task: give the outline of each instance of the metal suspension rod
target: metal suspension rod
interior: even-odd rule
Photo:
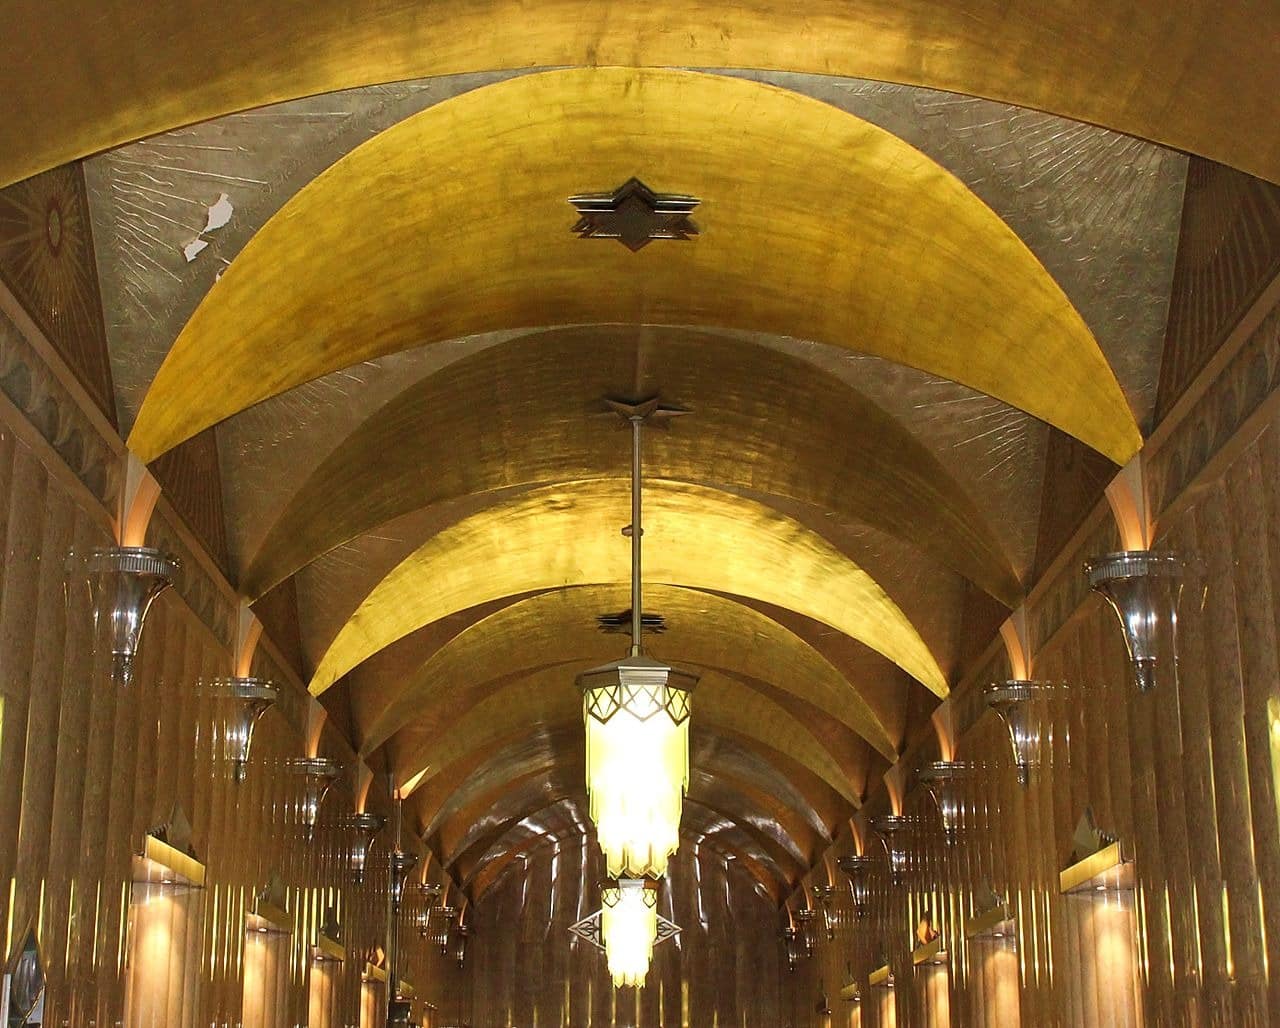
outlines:
[[[631,654],[637,656],[643,653],[642,638],[642,593],[641,576],[642,572],[641,557],[642,534],[641,507],[641,445],[643,417],[634,415],[630,418],[632,429],[632,506],[631,525],[632,577],[631,622],[632,639]]]

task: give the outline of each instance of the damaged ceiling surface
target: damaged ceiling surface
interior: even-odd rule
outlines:
[[[578,672],[624,654],[629,565],[628,440],[602,399],[657,397],[692,412],[645,436],[646,612],[656,616],[650,651],[699,673],[682,837],[729,862],[757,894],[781,903],[869,794],[1076,525],[1041,498],[1084,512],[1152,430],[1189,151],[1276,180],[1280,151],[1266,134],[1237,132],[1220,111],[1260,124],[1262,43],[1246,5],[1201,21],[1146,4],[1132,25],[1154,57],[1136,70],[1125,33],[1074,39],[1051,13],[939,4],[817,4],[796,32],[780,32],[770,5],[537,4],[536,31],[495,4],[387,4],[378,39],[331,4],[276,0],[247,10],[175,77],[160,56],[185,3],[140,26],[123,3],[105,3],[83,52],[106,54],[129,31],[156,42],[129,83],[86,90],[92,59],[37,99],[20,90],[0,119],[0,145],[41,130],[39,146],[0,146],[0,180],[83,158],[119,427],[140,458],[179,465],[218,497],[219,558],[273,635],[292,635],[297,671],[370,768],[404,789],[407,822],[471,901],[551,851],[583,857],[566,875],[584,874],[589,836]],[[632,179],[688,202],[638,247],[581,230],[571,196],[610,195]],[[37,32],[30,55],[6,54],[0,68],[57,64]],[[1152,77],[1195,85],[1175,111],[1152,101],[1170,90]],[[733,19],[734,33],[657,31],[690,21],[706,28]],[[1241,52],[1253,88],[1235,92],[1229,69]],[[300,46],[325,59],[278,60]]]

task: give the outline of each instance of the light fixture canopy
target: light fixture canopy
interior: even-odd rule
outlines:
[[[309,842],[314,836],[314,831],[319,819],[320,808],[330,788],[341,772],[341,765],[331,759],[323,757],[300,757],[289,760],[287,765],[290,770],[302,777],[303,783],[302,795],[298,803],[299,818],[304,830],[305,837]]]
[[[926,788],[937,806],[944,831],[945,840],[950,845],[955,843],[963,818],[964,808],[963,785],[974,776],[974,766],[966,762],[946,760],[937,760],[927,764],[918,771],[917,778]]]
[[[349,822],[356,835],[351,854],[351,866],[355,884],[362,884],[364,880],[369,856],[374,841],[378,833],[385,827],[386,819],[381,815],[371,812],[365,811],[354,814]]]
[[[1176,633],[1178,610],[1183,589],[1184,561],[1174,553],[1137,550],[1111,553],[1085,562],[1084,568],[1090,587],[1104,597],[1119,619],[1138,688],[1144,692],[1154,688],[1166,675],[1173,684],[1177,679]]]
[[[1010,738],[1019,784],[1025,788],[1029,785],[1034,770],[1040,766],[1042,746],[1043,700],[1048,692],[1048,683],[1029,680],[1008,680],[988,685],[984,691],[987,704],[1005,724]]]
[[[614,987],[632,986],[643,987],[654,947],[680,934],[680,928],[657,912],[659,882],[648,878],[626,878],[606,881],[601,890],[602,908],[569,927],[571,933],[605,952]]]
[[[111,657],[111,678],[116,684],[127,687],[133,683],[135,661],[141,637],[150,608],[158,596],[171,586],[180,568],[180,562],[154,548],[114,546],[71,552],[66,561],[67,573],[82,575],[87,584],[94,629],[94,647],[108,650]]]
[[[240,783],[245,780],[255,728],[259,719],[278,699],[280,689],[272,682],[263,678],[236,676],[214,678],[211,683],[214,696],[229,699],[235,704],[221,724],[224,756],[231,763],[233,780]]]

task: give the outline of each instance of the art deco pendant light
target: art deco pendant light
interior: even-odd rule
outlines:
[[[630,424],[632,438],[631,603],[632,645],[628,657],[580,674],[576,682],[583,692],[586,735],[586,779],[590,811],[611,879],[657,878],[664,875],[669,857],[676,851],[683,798],[688,784],[690,695],[698,676],[643,655],[642,633],[641,545],[641,448],[643,423],[652,416],[671,413],[654,399],[641,404],[608,403]]]

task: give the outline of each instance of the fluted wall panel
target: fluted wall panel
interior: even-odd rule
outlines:
[[[1156,544],[1188,558],[1178,629],[1179,675],[1145,694],[1135,687],[1117,619],[1082,583],[1081,559],[1120,546],[1105,508],[1084,525],[1068,555],[1033,592],[1027,612],[1033,644],[1033,676],[1053,685],[1044,720],[1044,763],[1025,790],[1015,782],[1007,733],[979,698],[982,686],[1011,674],[1001,649],[959,686],[952,699],[959,729],[955,757],[979,766],[966,791],[966,821],[955,846],[945,844],[935,805],[921,786],[908,787],[903,811],[913,819],[905,881],[899,888],[877,873],[868,917],[854,920],[847,879],[840,877],[834,900],[835,940],[819,939],[815,957],[784,978],[784,998],[797,1026],[826,1024],[810,997],[835,996],[846,977],[857,983],[863,998],[856,1008],[862,1026],[885,1026],[887,991],[868,985],[868,974],[887,960],[895,974],[892,1004],[898,1025],[939,1025],[935,972],[911,965],[914,931],[927,910],[949,951],[947,1000],[953,1025],[1270,1025],[1280,1020],[1280,936],[1270,912],[1280,900],[1280,825],[1275,757],[1280,728],[1280,407],[1275,392],[1241,384],[1276,379],[1280,315],[1272,314],[1177,429],[1160,438],[1147,459],[1160,503]],[[1056,876],[1069,860],[1076,825],[1086,810],[1133,855],[1136,889],[1061,896]],[[1009,901],[1017,939],[965,939],[965,927],[992,890]],[[913,766],[943,754],[937,744],[925,744],[906,758]],[[856,1005],[832,1001],[831,1024],[848,1024]],[[854,848],[852,833],[844,833],[829,860]],[[869,852],[883,844],[858,824]],[[791,907],[812,901],[798,893]],[[870,809],[887,809],[878,795]]]

